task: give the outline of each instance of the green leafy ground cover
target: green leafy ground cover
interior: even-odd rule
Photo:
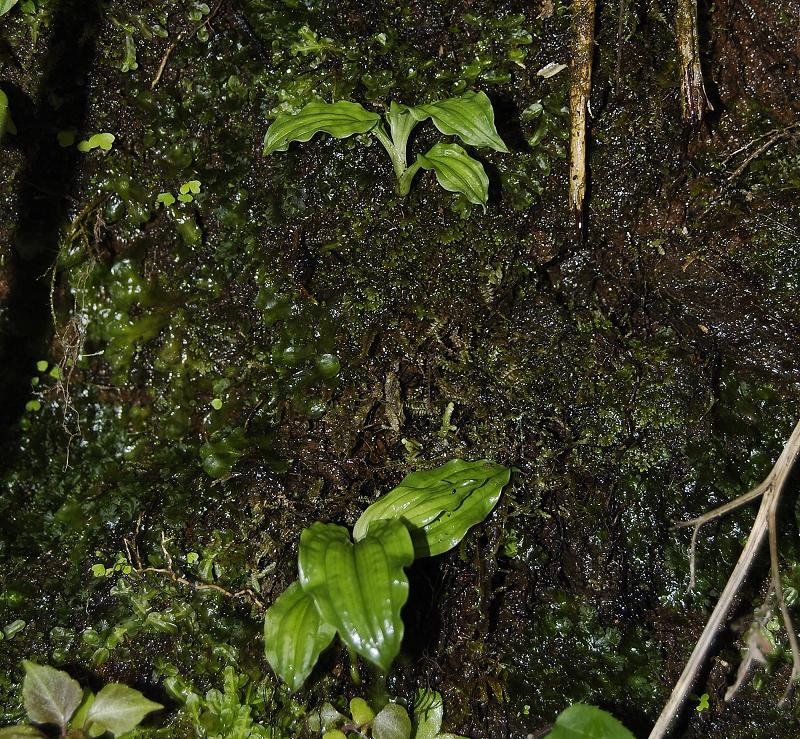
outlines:
[[[700,552],[698,594],[687,597],[686,537],[669,530],[669,521],[727,499],[763,477],[796,419],[796,247],[798,154],[788,138],[727,186],[723,155],[789,120],[791,104],[750,70],[736,76],[723,38],[707,50],[729,112],[687,157],[680,126],[671,35],[657,6],[626,14],[621,83],[616,90],[616,37],[600,35],[590,240],[579,246],[570,237],[565,203],[566,71],[546,79],[535,72],[552,62],[566,62],[569,21],[566,4],[288,2],[105,4],[97,11],[96,48],[85,71],[71,65],[70,46],[94,35],[88,5],[22,2],[2,16],[1,82],[17,132],[2,137],[0,326],[10,361],[3,365],[4,422],[0,527],[0,724],[23,721],[22,658],[66,669],[83,684],[127,683],[167,708],[143,736],[295,736],[306,730],[305,716],[328,700],[343,711],[356,693],[341,646],[324,654],[305,691],[292,697],[267,669],[261,635],[263,611],[294,579],[299,533],[317,520],[351,527],[375,499],[410,473],[456,458],[489,458],[519,470],[494,514],[453,552],[410,568],[405,642],[386,688],[409,705],[421,685],[442,691],[448,730],[479,738],[543,732],[572,701],[600,704],[640,734],[657,714],[688,650],[737,555],[749,513],[722,525]],[[260,149],[270,120],[317,100],[353,100],[380,112],[393,100],[412,105],[432,103],[472,89],[487,93],[509,153],[478,152],[490,180],[487,212],[439,188],[432,173],[420,173],[407,199],[395,195],[391,166],[376,141],[320,139],[265,159]],[[771,663],[732,709],[696,712],[687,736],[763,737],[787,734],[791,715],[773,710],[775,689],[786,669],[779,643]],[[731,639],[709,678],[715,708],[740,646]],[[78,179],[46,177],[31,191],[21,187],[40,154]],[[52,240],[14,225],[60,209],[65,213]],[[765,12],[771,44],[784,43],[789,22]],[[743,19],[723,3],[716,11],[744,38]],[[426,151],[442,134],[420,127],[414,150]],[[787,587],[798,589],[796,552],[788,547]],[[55,259],[51,318],[46,266]],[[57,36],[67,17],[80,28],[65,39]],[[616,8],[608,7],[603,28],[617,28]],[[86,116],[75,106],[85,90]]]

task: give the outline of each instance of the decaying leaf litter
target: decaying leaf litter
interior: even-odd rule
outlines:
[[[142,515],[138,543],[147,566],[165,570],[159,539],[165,531],[177,553],[199,551],[196,566],[180,558],[181,577],[238,592],[255,581],[268,601],[295,577],[285,543],[315,519],[352,524],[371,501],[410,470],[461,455],[492,458],[520,469],[514,490],[484,531],[442,566],[416,573],[430,588],[410,609],[418,637],[392,686],[399,694],[428,679],[442,690],[452,728],[481,737],[544,728],[566,703],[597,701],[638,731],[648,731],[683,663],[669,644],[693,642],[741,546],[725,523],[699,551],[697,595],[685,601],[687,543],[668,524],[726,501],[764,478],[794,425],[796,318],[792,309],[796,102],[775,61],[796,65],[791,39],[794,8],[757,7],[755,17],[733,3],[716,4],[700,47],[716,117],[687,140],[681,132],[680,76],[670,7],[599,9],[589,122],[589,229],[576,244],[566,204],[567,71],[544,78],[535,71],[570,60],[568,7],[407,8],[402,29],[387,11],[358,5],[277,10],[267,3],[223,4],[208,24],[174,8],[155,8],[144,32],[125,30],[138,9],[119,3],[100,25],[99,47],[110,52],[92,62],[88,115],[78,141],[106,131],[118,137],[109,153],[82,153],[74,214],[99,197],[82,241],[60,258],[55,297],[62,328],[77,303],[88,326],[84,363],[70,393],[87,429],[65,472],[60,417],[48,400],[58,380],[34,369],[40,359],[58,360],[60,331],[51,345],[22,342],[31,361],[3,381],[23,399],[6,436],[27,453],[8,459],[6,611],[28,625],[7,642],[10,678],[21,656],[73,660],[107,678],[151,681],[147,655],[176,646],[196,656],[157,666],[153,690],[174,672],[203,691],[217,686],[226,658],[213,651],[216,642],[230,643],[254,680],[263,668],[245,636],[258,619],[220,593],[218,606],[157,572],[135,581],[135,593],[110,593],[114,579],[85,580],[98,559],[110,566]],[[411,206],[393,202],[391,176],[376,147],[319,145],[272,166],[257,153],[269,116],[309,97],[355,99],[375,109],[393,98],[411,104],[443,99],[460,84],[489,94],[511,157],[490,159],[490,204],[485,218],[438,195],[431,179],[415,181]],[[744,688],[733,704],[717,712],[740,657],[731,635],[706,681],[713,709],[692,717],[687,735],[768,736],[786,731],[787,714],[774,710],[790,670]],[[35,141],[38,63],[27,73],[6,65],[17,132]],[[5,319],[18,323],[27,294],[25,264],[8,257]],[[47,20],[34,47],[27,19],[12,17],[13,56],[45,60]],[[308,700],[351,693],[342,655],[334,655]],[[202,193],[176,210],[155,209],[156,195],[201,181]],[[29,150],[13,144],[2,149],[3,166],[20,176]],[[6,197],[3,208],[42,208],[52,196],[39,190],[22,204]],[[26,586],[32,556],[39,564],[39,583],[67,583],[58,589]],[[123,624],[127,635],[113,648],[90,644]],[[793,554],[783,536],[784,586],[793,587]],[[582,665],[581,675],[552,679],[553,664]],[[764,599],[753,591],[737,607],[744,618]],[[323,374],[329,354],[342,368],[329,387]],[[131,35],[138,67],[122,72]],[[168,49],[177,38],[152,95],[146,94]],[[135,615],[144,594],[152,617]],[[49,335],[49,307],[42,311],[42,336]],[[23,410],[35,396],[42,408]]]

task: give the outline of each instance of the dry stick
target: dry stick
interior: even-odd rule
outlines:
[[[570,103],[570,149],[569,194],[570,209],[580,232],[583,228],[583,214],[586,186],[586,134],[587,108],[591,87],[591,76],[594,46],[595,0],[573,0],[573,50],[571,64]]]
[[[713,110],[705,90],[700,60],[697,14],[697,0],[678,0],[676,11],[676,33],[681,66],[681,94],[684,121],[692,125],[700,124],[707,110]]]
[[[705,523],[762,495],[762,501],[751,531],[738,561],[669,699],[650,734],[648,739],[660,739],[665,736],[682,709],[716,638],[768,532],[770,541],[771,575],[771,586],[777,595],[793,655],[793,667],[790,685],[800,673],[800,651],[782,592],[778,567],[776,517],[781,495],[800,448],[800,422],[798,422],[780,456],[766,479],[758,486],[735,500],[697,518],[681,523],[680,526],[694,526],[696,531]]]

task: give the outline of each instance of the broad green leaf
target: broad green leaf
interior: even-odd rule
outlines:
[[[286,589],[266,612],[264,623],[264,637],[265,657],[275,672],[289,687],[292,692],[299,689],[312,670],[321,652],[330,644],[336,633],[334,628],[322,620],[312,600],[302,589],[299,582],[295,582]]]
[[[437,691],[425,688],[418,690],[413,707],[414,717],[416,728],[414,739],[434,739],[439,735],[443,718],[443,702],[441,694]]]
[[[78,682],[62,671],[25,660],[23,662],[25,673],[23,688],[24,705],[30,720],[35,723],[52,724],[64,728],[80,704],[83,696],[83,692]]]
[[[463,148],[456,144],[437,143],[424,155],[418,155],[417,162],[422,168],[435,171],[437,180],[442,187],[451,192],[463,193],[470,202],[485,206],[488,199],[488,178],[481,163],[469,156]]]
[[[405,477],[398,486],[369,506],[355,524],[353,535],[357,541],[365,536],[375,521],[386,519],[399,519],[409,527],[417,557],[437,555],[447,551],[458,544],[470,528],[484,520],[496,505],[503,487],[510,479],[510,469],[486,460],[468,462],[461,460],[453,460],[435,469],[414,472]]]
[[[381,710],[375,718],[372,724],[372,737],[375,739],[410,739],[412,728],[411,721],[406,710],[400,705],[393,703],[389,703]]]
[[[386,673],[399,650],[404,630],[400,612],[408,597],[408,580],[403,569],[414,560],[414,550],[408,530],[399,520],[375,522],[366,536],[354,544],[345,528],[336,525],[317,523],[304,530],[301,536],[299,554],[299,578],[305,592],[311,596],[323,619],[336,628],[345,644]]]
[[[46,735],[33,726],[20,725],[0,729],[0,739],[29,739],[32,737],[37,737],[40,739],[46,739]]]
[[[493,107],[485,93],[470,91],[461,96],[429,104],[420,105],[410,109],[411,115],[420,120],[430,117],[438,130],[444,134],[457,136],[465,143],[472,146],[491,148],[507,154],[508,150],[495,128]]]
[[[0,0],[0,18],[7,13],[17,4],[18,0]]]
[[[316,133],[323,131],[337,138],[344,138],[354,135],[368,132],[378,124],[380,116],[376,113],[365,110],[360,104],[345,101],[341,101],[334,103],[314,102],[307,104],[298,114],[280,114],[269,127],[265,135],[263,154],[268,155],[275,151],[286,151],[291,141],[309,141]]]
[[[577,703],[570,706],[559,714],[552,730],[546,735],[545,739],[635,739],[632,733],[627,729],[613,716],[609,713],[591,705]]]
[[[148,713],[164,708],[161,704],[149,700],[139,691],[122,684],[114,683],[105,686],[98,692],[87,714],[86,723],[110,732],[116,736],[132,730],[141,722]]]

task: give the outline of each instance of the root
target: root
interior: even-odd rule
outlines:
[[[573,49],[571,67],[570,100],[570,150],[569,195],[570,208],[578,230],[583,231],[583,213],[586,189],[586,133],[587,109],[591,88],[591,76],[594,46],[595,0],[572,0]]]
[[[798,422],[780,456],[766,479],[757,487],[734,500],[682,525],[695,527],[692,543],[691,569],[694,575],[694,546],[699,528],[705,523],[760,497],[762,501],[748,539],[737,563],[669,699],[650,734],[648,739],[659,739],[665,736],[680,713],[708,656],[714,641],[727,617],[728,613],[748,574],[764,540],[768,534],[771,566],[771,589],[776,595],[792,651],[793,665],[789,686],[781,702],[786,700],[796,679],[800,674],[800,650],[794,628],[783,595],[780,579],[777,543],[777,511],[787,479],[800,450],[800,422]]]
[[[177,574],[174,569],[172,557],[166,546],[169,540],[161,532],[161,548],[166,567],[162,568],[150,567],[143,567],[136,540],[141,523],[141,515],[133,539],[130,543],[125,538],[124,543],[129,561],[132,566],[132,573],[142,576],[148,572],[165,576],[177,584],[191,588],[197,591],[210,590],[220,593],[228,598],[243,600],[263,611],[265,606],[252,589],[248,588],[233,592],[213,583],[205,583],[189,580]]]

